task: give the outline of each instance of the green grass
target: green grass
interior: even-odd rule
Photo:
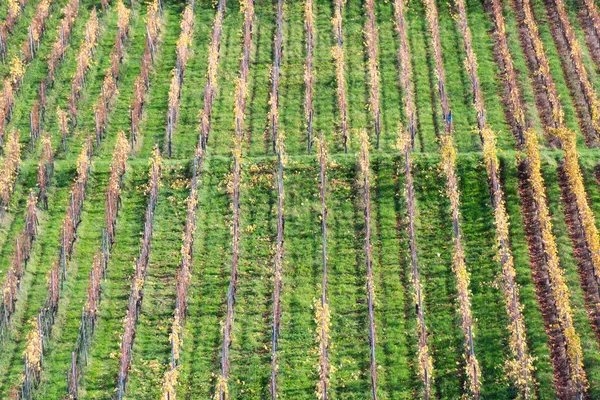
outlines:
[[[348,155],[341,154],[335,74],[330,51],[334,43],[331,22],[333,7],[329,0],[315,1],[315,129],[323,131],[331,152],[328,194],[329,299],[331,310],[331,397],[359,400],[370,397],[368,324],[364,256],[364,219],[356,160],[356,129],[374,127],[369,110],[364,38],[365,2],[347,2],[344,12],[344,43],[351,141]],[[280,116],[290,160],[285,172],[285,254],[279,358],[280,398],[314,399],[318,359],[314,305],[321,293],[321,250],[318,166],[314,157],[307,156],[303,74],[306,52],[303,2],[285,2]],[[269,398],[273,271],[277,210],[273,157],[265,155],[264,132],[268,107],[275,15],[273,1],[257,0],[250,74],[241,194],[240,257],[229,385],[231,398]],[[417,330],[412,294],[404,174],[395,147],[398,123],[405,119],[398,79],[398,38],[394,28],[392,1],[376,3],[382,113],[381,150],[372,152],[372,220],[379,394],[381,399],[413,399],[423,389],[417,370]],[[229,1],[224,18],[218,84],[207,156],[200,179],[192,281],[189,291],[189,315],[185,325],[178,393],[182,398],[211,398],[219,371],[223,323],[231,264],[231,198],[226,186],[230,180],[234,92],[241,50],[239,2]],[[414,174],[417,202],[417,242],[434,374],[433,392],[437,398],[459,398],[464,389],[463,346],[452,265],[451,218],[435,140],[441,118],[429,34],[422,1],[411,1],[406,12],[413,67],[418,129]],[[206,80],[207,54],[215,11],[212,0],[196,0],[193,51],[185,75],[172,159],[164,161],[164,176],[154,217],[154,231],[141,315],[138,324],[127,396],[133,399],[159,398],[171,351],[169,337],[175,300],[175,276],[180,260],[181,234],[185,219],[185,200],[189,193],[190,163],[198,137],[196,128]],[[468,75],[464,67],[463,42],[448,3],[438,2],[447,88],[455,120],[465,253],[471,280],[476,352],[482,371],[482,398],[513,399],[517,393],[506,377],[505,362],[509,356],[507,318],[499,286],[501,268],[495,257],[494,223]],[[81,398],[110,399],[116,387],[123,322],[147,203],[148,158],[155,143],[164,149],[167,101],[183,2],[165,1],[162,38],[141,123],[141,145],[130,156],[122,187],[122,205],[117,222],[116,239],[103,288],[98,323],[80,385]],[[119,82],[119,91],[102,144],[96,149],[77,239],[62,294],[57,319],[46,349],[42,382],[35,398],[61,398],[66,392],[66,378],[89,282],[88,276],[104,223],[104,196],[115,139],[120,131],[129,132],[129,110],[145,39],[145,5],[136,2]],[[0,397],[7,397],[23,370],[22,354],[31,318],[36,315],[46,296],[46,275],[57,258],[61,225],[75,172],[75,161],[87,133],[94,129],[92,105],[97,100],[114,42],[116,15],[114,7],[99,15],[102,27],[98,49],[79,105],[79,124],[67,141],[67,152],[59,150],[49,193],[49,209],[40,211],[40,229],[22,284],[11,333],[0,354]],[[493,57],[492,21],[479,0],[466,4],[490,125],[497,131],[512,246],[539,398],[555,398],[550,350],[533,281],[520,203],[514,144],[502,107],[500,78]],[[39,145],[29,148],[29,114],[39,83],[47,73],[46,59],[56,35],[63,0],[57,0],[37,57],[28,68],[9,128],[20,128],[24,159],[9,211],[0,223],[0,280],[5,278],[16,236],[23,228],[25,203],[29,189],[35,186]],[[591,397],[600,397],[600,351],[586,314],[573,250],[565,222],[556,173],[561,152],[543,152],[543,168],[561,261],[572,296],[576,328],[582,339]],[[49,91],[45,128],[51,134],[55,148],[61,143],[54,110],[66,106],[85,23],[95,2],[83,1],[65,58]],[[535,12],[570,128],[577,129],[580,147],[584,147],[573,105],[540,0],[534,0]],[[504,5],[508,37],[530,121],[540,131],[540,123],[512,8]],[[600,219],[600,187],[592,174],[598,158],[598,150],[581,148],[580,156],[591,208]],[[37,1],[30,1],[9,42],[9,55],[19,50]],[[574,0],[567,1],[572,22],[581,40]],[[7,74],[7,64],[0,64],[0,77]],[[585,64],[591,69],[591,60],[584,47]]]

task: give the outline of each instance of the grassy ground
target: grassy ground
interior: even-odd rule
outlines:
[[[344,43],[351,138],[348,155],[341,154],[335,75],[330,50],[334,43],[330,18],[334,9],[330,1],[316,0],[315,25],[318,35],[315,50],[315,128],[324,132],[332,154],[328,187],[331,336],[331,397],[361,400],[370,396],[368,326],[364,256],[364,219],[356,166],[356,129],[371,128],[364,40],[364,1],[348,1],[344,10]],[[316,159],[306,155],[306,128],[303,104],[305,44],[303,2],[286,2],[280,114],[290,160],[285,173],[285,252],[279,368],[280,398],[313,399],[318,378],[315,304],[321,291],[320,218]],[[276,9],[270,0],[257,0],[250,77],[241,195],[241,227],[239,281],[231,354],[230,394],[232,398],[264,398],[269,396],[272,289],[277,210],[273,157],[265,155],[264,131],[268,106]],[[404,176],[394,148],[398,123],[404,119],[397,66],[398,37],[394,29],[392,2],[377,2],[376,17],[379,33],[382,123],[381,150],[372,152],[373,248],[379,394],[382,399],[411,399],[422,390],[416,363],[417,336],[411,289]],[[231,203],[227,185],[230,179],[234,91],[241,51],[239,3],[229,0],[224,18],[219,77],[206,162],[200,181],[193,270],[178,391],[182,398],[209,398],[213,393],[218,373],[231,258]],[[434,391],[436,398],[459,398],[465,382],[455,280],[452,270],[450,210],[438,164],[436,136],[440,122],[430,39],[421,1],[410,1],[407,10],[408,36],[412,50],[418,130],[414,177],[418,206],[416,228],[430,346],[434,362]],[[175,304],[175,274],[178,268],[192,153],[197,142],[197,118],[206,81],[207,54],[215,11],[212,0],[196,0],[193,50],[184,79],[179,120],[174,135],[174,156],[165,162],[164,177],[154,218],[154,231],[142,310],[137,329],[128,394],[131,399],[154,399],[160,397],[163,374],[170,360],[170,320]],[[465,70],[463,45],[450,4],[439,1],[440,27],[449,94],[457,131],[462,221],[467,266],[471,274],[472,307],[475,320],[475,350],[480,363],[484,398],[511,399],[517,395],[504,370],[508,352],[507,318],[498,285],[500,266],[495,257],[493,216],[468,77]],[[115,393],[120,339],[147,200],[147,159],[155,143],[164,148],[168,94],[183,2],[164,1],[162,42],[153,69],[141,130],[142,145],[130,156],[122,190],[122,204],[89,361],[81,380],[81,398],[108,399]],[[116,134],[129,131],[129,108],[145,40],[145,5],[136,2],[115,104],[103,142],[96,150],[78,237],[63,290],[56,323],[46,349],[42,381],[36,398],[60,398],[65,394],[68,369],[89,281],[88,276],[104,222],[104,196]],[[117,14],[112,6],[107,14],[99,13],[103,32],[79,107],[79,123],[67,140],[67,151],[59,150],[49,193],[49,209],[40,211],[39,233],[23,280],[10,335],[0,354],[0,397],[7,397],[22,373],[25,336],[46,295],[46,275],[57,258],[61,224],[74,174],[74,163],[87,133],[94,129],[92,106],[98,97],[114,41]],[[514,143],[502,109],[500,78],[493,59],[492,23],[482,1],[470,1],[467,8],[490,123],[497,132],[515,263],[539,398],[554,398],[550,353],[532,278],[519,198]],[[46,61],[66,0],[56,0],[38,55],[28,68],[9,129],[20,128],[24,159],[9,211],[0,222],[0,279],[4,279],[23,221],[26,193],[35,186],[39,145],[29,146],[29,111],[37,96],[37,87],[46,74]],[[586,315],[573,252],[564,217],[555,171],[561,152],[543,152],[543,170],[562,263],[571,292],[577,332],[581,335],[592,398],[600,396],[600,350]],[[55,113],[57,105],[65,108],[85,24],[96,1],[83,1],[66,56],[49,91],[45,124],[57,149],[61,140]],[[569,126],[580,134],[573,105],[540,0],[532,1]],[[540,125],[514,15],[507,2],[505,12],[509,41],[530,117],[536,130]],[[597,149],[581,150],[581,163],[593,212],[600,219],[600,186],[592,175],[598,159]],[[8,44],[10,55],[20,48],[37,1],[28,4]],[[582,34],[575,12],[576,0],[569,0],[571,19],[580,38]],[[8,74],[7,63],[0,64],[0,77]],[[594,68],[584,48],[586,66]],[[600,83],[595,71],[591,80]]]

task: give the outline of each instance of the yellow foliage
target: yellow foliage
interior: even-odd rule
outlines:
[[[596,281],[600,281],[600,277],[598,270],[600,267],[600,236],[597,227],[595,218],[587,199],[583,178],[578,160],[578,155],[576,147],[576,137],[575,132],[563,128],[556,131],[558,136],[561,140],[562,147],[565,155],[565,162],[564,167],[569,184],[572,191],[575,196],[578,213],[581,219],[585,236],[591,255],[594,267],[593,271]]]
[[[229,398],[228,384],[227,380],[228,379],[221,375],[217,378],[216,390],[213,399],[215,400],[219,400],[223,399],[228,400]],[[221,394],[223,394],[223,397],[221,397]]]
[[[117,24],[118,28],[121,32],[125,32],[128,30],[130,18],[131,11],[127,8],[125,6],[122,1],[123,0],[119,0],[117,3],[117,10],[118,20]]]
[[[163,392],[161,398],[163,400],[176,400],[176,391],[177,381],[179,374],[179,368],[173,368],[166,371],[164,378],[163,387]]]
[[[583,354],[579,337],[573,327],[573,315],[570,300],[570,294],[559,259],[558,249],[554,235],[552,222],[547,204],[543,178],[541,172],[541,165],[536,132],[531,129],[526,131],[525,136],[526,153],[529,164],[531,177],[531,183],[538,210],[537,216],[542,230],[542,239],[548,267],[548,271],[551,282],[550,288],[558,311],[558,318],[561,329],[565,335],[571,372],[571,377],[576,384],[587,387],[587,380],[583,365]]]
[[[9,17],[13,19],[13,20],[17,18],[20,13],[21,9],[18,0],[8,0],[8,9],[7,18]]]
[[[25,71],[25,66],[21,60],[18,56],[14,56],[10,63],[10,78],[13,85],[18,85],[21,81],[24,75]]]
[[[19,142],[19,131],[15,129],[9,137],[4,149],[5,155],[3,164],[1,169],[0,182],[0,201],[5,210],[8,208],[13,191],[17,175],[21,162],[21,146]]]
[[[556,124],[560,126],[564,124],[564,112],[560,103],[558,94],[555,83],[550,72],[550,66],[541,40],[536,22],[531,10],[532,9],[530,0],[523,0],[524,21],[532,40],[535,55],[539,65],[539,69],[535,72],[543,77],[546,85],[546,89],[548,97],[552,110],[552,114]]]
[[[329,347],[331,320],[330,322],[330,311],[328,303],[322,304],[320,300],[315,303],[315,321],[317,325],[316,330],[316,336],[320,361],[319,360],[318,371],[320,379],[316,386],[316,392],[317,398],[321,400],[327,397],[326,386],[328,386],[330,370],[329,368],[325,369],[325,366],[329,367],[328,363],[325,359],[327,350]]]

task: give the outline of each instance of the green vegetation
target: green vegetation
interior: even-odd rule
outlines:
[[[331,398],[362,399],[370,397],[368,320],[364,254],[364,216],[357,160],[359,127],[374,132],[368,93],[364,31],[366,16],[363,1],[346,1],[343,14],[344,45],[350,138],[347,154],[343,154],[338,122],[335,70],[331,53],[334,40],[331,23],[333,4],[330,0],[315,0],[315,133],[322,129],[331,154],[328,169],[328,262],[331,323],[329,361],[332,369],[329,392]],[[306,154],[306,131],[304,111],[304,60],[306,52],[303,2],[287,0],[284,7],[283,52],[280,89],[280,127],[285,133],[289,161],[285,171],[285,234],[279,372],[280,398],[315,399],[319,358],[314,307],[321,294],[321,229],[317,158]],[[75,161],[88,134],[94,132],[94,108],[110,59],[117,23],[116,0],[111,0],[106,15],[96,0],[83,0],[64,59],[47,94],[46,118],[41,129],[50,133],[56,154],[55,172],[49,184],[48,210],[40,209],[38,235],[25,271],[9,333],[0,351],[0,398],[8,398],[20,382],[28,333],[47,293],[47,276],[59,252],[62,222],[75,172]],[[266,126],[276,8],[271,0],[257,0],[242,161],[239,270],[229,384],[229,398],[269,398],[273,271],[277,224],[276,158],[265,154],[264,130]],[[398,38],[394,29],[393,2],[378,1],[375,8],[379,37],[382,125],[381,150],[371,150],[374,281],[379,395],[381,399],[413,399],[422,389],[417,357],[417,330],[412,292],[403,160],[396,148],[399,123],[405,121],[397,64]],[[231,257],[231,181],[234,93],[242,47],[240,30],[243,22],[239,1],[229,0],[224,17],[218,80],[206,157],[200,177],[192,274],[177,389],[179,398],[206,399],[214,395],[219,368]],[[407,33],[411,49],[418,129],[414,157],[414,181],[417,203],[417,247],[434,375],[433,391],[438,398],[459,398],[464,391],[463,342],[452,261],[452,221],[439,164],[437,131],[442,130],[429,33],[422,2],[409,0],[406,11]],[[196,0],[194,37],[182,89],[180,114],[173,136],[173,157],[165,160],[140,318],[137,324],[127,399],[156,399],[161,397],[163,377],[171,358],[170,330],[176,296],[176,280],[197,131],[208,62],[207,55],[215,12],[213,0]],[[466,265],[471,277],[475,348],[482,372],[482,398],[513,399],[518,393],[506,375],[509,335],[500,286],[500,263],[496,260],[493,211],[474,111],[461,34],[452,15],[452,2],[437,1],[448,93],[455,123]],[[124,318],[147,205],[148,159],[156,142],[164,150],[169,88],[184,1],[163,0],[162,37],[153,67],[140,130],[142,143],[130,156],[121,189],[122,204],[88,360],[79,383],[79,398],[108,399],[115,395]],[[82,216],[61,297],[59,311],[44,351],[43,373],[34,398],[57,399],[67,395],[66,372],[70,367],[94,254],[100,242],[111,157],[117,135],[122,130],[129,136],[129,109],[145,43],[146,2],[135,0],[115,104],[109,115],[105,137],[94,153]],[[534,360],[538,399],[555,399],[551,354],[533,279],[519,191],[518,153],[504,113],[500,73],[494,59],[493,24],[483,1],[467,1],[467,12],[490,124],[497,133],[502,177],[510,223],[510,234],[530,350]],[[40,142],[30,143],[29,114],[47,70],[47,59],[66,0],[55,0],[37,56],[29,65],[7,130],[20,129],[23,161],[8,212],[0,219],[0,282],[4,281],[15,250],[15,239],[23,228],[27,195],[36,185]],[[562,159],[561,151],[542,149],[542,166],[561,262],[571,294],[576,329],[581,337],[590,397],[600,398],[600,349],[587,314],[558,184],[557,167]],[[545,13],[543,0],[531,0],[569,126],[577,132],[581,165],[592,212],[600,221],[600,184],[593,175],[600,157],[597,149],[586,149]],[[101,28],[94,61],[78,104],[78,126],[72,129],[63,152],[55,108],[66,108],[86,21],[95,5]],[[504,12],[509,45],[532,126],[540,132],[539,117],[513,10],[507,0]],[[38,0],[30,0],[7,42],[9,60],[21,47]],[[576,9],[579,0],[566,0],[571,19],[584,51],[584,60],[596,85],[600,79],[585,44]],[[0,63],[0,78],[9,75],[9,62]],[[6,14],[6,5],[1,2],[0,22]]]

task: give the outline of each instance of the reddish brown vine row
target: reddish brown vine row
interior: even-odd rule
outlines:
[[[0,56],[3,62],[5,61],[6,53],[7,49],[6,44],[8,34],[13,34],[14,27],[18,19],[22,14],[22,12],[25,7],[27,0],[7,0],[8,6],[7,13],[4,21],[0,25]]]
[[[317,142],[317,146],[320,171],[319,175],[321,212],[322,252],[322,272],[321,299],[315,303],[315,310],[316,334],[318,346],[319,361],[318,368],[319,381],[316,386],[317,399],[321,400],[327,400],[329,397],[329,385],[331,370],[329,360],[330,338],[330,310],[328,296],[328,279],[327,256],[327,216],[328,214],[326,202],[327,192],[327,171],[328,157],[327,146],[321,130],[320,137]]]
[[[499,165],[497,153],[495,132],[486,123],[486,110],[478,74],[477,58],[472,46],[472,37],[468,22],[464,0],[455,0],[458,24],[462,34],[466,55],[465,65],[470,77],[472,89],[474,94],[474,105],[477,115],[478,127],[483,147],[483,155],[486,166],[490,188],[490,193],[494,210],[495,237],[497,246],[497,257],[502,267],[502,292],[509,321],[510,340],[509,345],[511,352],[510,359],[506,363],[509,376],[516,386],[521,396],[527,399],[532,397],[535,388],[533,360],[528,351],[527,338],[519,295],[519,290],[516,281],[516,273],[508,229],[509,225],[509,220],[504,201],[504,192],[499,180]]]
[[[265,134],[265,152],[268,152],[269,147],[269,139],[271,142],[273,153],[277,153],[276,144],[278,136],[279,126],[279,90],[283,45],[283,0],[277,0],[276,30],[273,47],[274,55],[273,64],[271,67],[271,89],[269,99],[269,108],[267,127]]]
[[[82,368],[82,359],[86,360],[92,336],[95,330],[97,323],[98,306],[101,299],[103,277],[105,277],[111,249],[114,244],[116,221],[121,202],[121,182],[126,170],[126,166],[129,150],[129,144],[125,135],[122,131],[117,137],[110,169],[110,174],[108,187],[106,191],[105,216],[105,226],[102,232],[102,241],[101,246],[95,253],[89,278],[90,282],[87,292],[87,299],[83,308],[81,322],[75,349],[72,353],[72,364],[68,374],[68,391],[69,399],[78,399],[78,389]]]
[[[316,42],[315,28],[314,25],[313,0],[305,0],[305,6],[304,10],[305,14],[305,23],[307,50],[305,69],[304,73],[305,93],[305,115],[307,123],[307,151],[310,155],[313,142],[313,122],[314,116],[313,93],[313,87],[315,79],[314,71],[313,67],[314,49]]]
[[[71,197],[61,229],[60,247],[58,257],[50,271],[48,279],[48,293],[45,303],[40,309],[39,313],[31,322],[32,327],[27,336],[27,342],[24,354],[25,367],[21,382],[15,391],[19,393],[19,398],[26,399],[32,398],[33,391],[40,381],[43,366],[42,362],[45,345],[50,334],[59,308],[60,292],[66,275],[75,240],[85,196],[91,162],[92,140],[89,136],[77,160],[77,173],[71,189]]]
[[[145,218],[143,234],[141,244],[140,254],[135,263],[135,272],[132,280],[127,312],[124,323],[124,331],[121,339],[117,391],[117,399],[122,400],[126,393],[126,388],[131,361],[133,345],[135,338],[135,328],[142,306],[144,284],[150,251],[150,247],[152,236],[152,227],[154,211],[158,198],[161,173],[161,156],[157,145],[156,144],[150,160],[149,187],[149,198]]]
[[[379,148],[380,142],[381,126],[380,93],[380,74],[378,64],[378,34],[375,17],[375,0],[366,0],[365,6],[367,15],[367,20],[365,28],[365,39],[367,54],[367,65],[369,80],[369,103],[368,108],[373,114],[376,137],[376,147]]]
[[[216,94],[218,79],[218,68],[220,57],[220,50],[224,15],[226,4],[226,0],[219,0],[217,7],[217,13],[213,25],[213,29],[211,35],[211,41],[208,54],[208,60],[207,81],[204,89],[203,102],[203,107],[200,113],[200,119],[201,147],[205,150],[208,141],[210,129],[210,124],[214,99]]]
[[[145,47],[141,62],[141,68],[134,84],[134,94],[132,99],[130,112],[131,136],[131,144],[132,150],[138,141],[138,130],[144,107],[146,94],[149,88],[150,83],[149,79],[150,69],[154,61],[155,55],[158,49],[159,39],[161,32],[161,18],[159,1],[155,0],[148,5],[146,21],[146,36]]]
[[[347,106],[346,91],[345,68],[345,63],[343,47],[343,31],[342,27],[343,21],[342,17],[345,0],[334,0],[334,14],[332,21],[334,36],[336,43],[331,50],[335,65],[336,70],[337,94],[339,114],[339,126],[341,133],[342,146],[345,153],[347,152],[348,138]]]
[[[416,225],[416,203],[412,172],[412,162],[411,153],[414,148],[416,129],[414,96],[413,96],[411,58],[410,49],[406,31],[406,23],[404,15],[404,0],[394,0],[394,13],[396,20],[396,28],[400,41],[398,56],[400,68],[400,78],[404,93],[403,99],[407,124],[406,128],[400,127],[400,134],[398,140],[398,150],[404,153],[404,170],[406,185],[405,199],[407,203],[409,228],[409,244],[411,256],[411,274],[413,294],[417,319],[418,341],[418,371],[423,384],[423,397],[427,400],[431,397],[433,377],[433,363],[428,344],[428,332],[425,318],[424,297],[417,256]]]
[[[552,232],[552,223],[547,205],[543,179],[541,175],[541,166],[536,133],[529,129],[526,133],[526,149],[531,171],[530,183],[535,196],[542,236],[542,241],[548,265],[548,272],[550,280],[550,290],[552,291],[557,312],[556,321],[564,336],[564,349],[557,349],[565,352],[568,362],[566,366],[568,377],[565,387],[558,387],[560,398],[581,398],[587,389],[587,378],[583,366],[583,352],[581,348],[580,338],[573,325],[573,315],[570,300],[570,293],[566,283],[563,270],[561,269],[556,240]]]
[[[4,134],[6,123],[12,118],[12,114],[14,109],[16,92],[20,89],[25,71],[25,67],[20,58],[16,57],[12,59],[11,64],[9,77],[5,78],[0,100],[0,148],[2,148],[4,144]]]
[[[240,75],[236,84],[234,114],[233,156],[234,160],[232,178],[232,206],[233,210],[232,233],[232,257],[229,288],[227,294],[227,300],[225,320],[223,326],[223,340],[221,352],[221,370],[218,379],[214,398],[220,400],[226,400],[230,397],[228,384],[230,363],[229,356],[229,351],[232,341],[232,332],[234,320],[235,300],[237,285],[239,254],[239,228],[241,167],[242,159],[242,142],[244,137],[247,100],[248,93],[247,88],[249,71],[250,55],[252,44],[254,16],[254,0],[248,0],[242,3],[242,11],[244,15],[244,22],[242,28],[242,57],[240,63]]]
[[[437,86],[440,97],[445,126],[445,131],[440,137],[441,167],[446,178],[446,194],[449,199],[452,217],[454,249],[453,254],[453,270],[457,280],[457,292],[459,303],[459,313],[461,317],[461,327],[464,338],[464,348],[465,370],[467,376],[466,389],[475,400],[480,397],[481,384],[479,364],[475,353],[473,323],[470,298],[470,276],[466,266],[462,238],[462,231],[460,223],[460,194],[456,172],[456,150],[453,138],[454,132],[452,120],[452,115],[445,88],[445,75],[442,60],[437,9],[434,0],[425,0],[426,12],[433,43],[436,75],[438,79]]]
[[[188,5],[184,10],[181,23],[181,32],[176,47],[176,52],[177,56],[176,65],[172,72],[172,78],[169,93],[166,134],[167,140],[167,149],[168,157],[172,157],[172,136],[178,117],[180,102],[181,90],[183,83],[185,69],[190,52],[190,48],[192,44],[194,23],[194,15],[192,6]]]

